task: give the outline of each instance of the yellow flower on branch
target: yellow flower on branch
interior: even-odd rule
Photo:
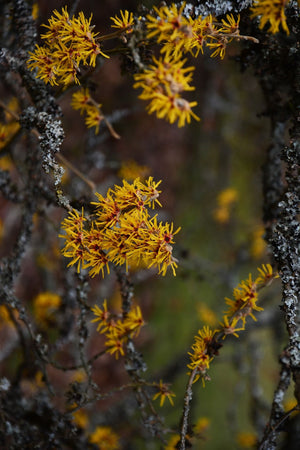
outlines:
[[[111,329],[110,324],[111,326],[111,314],[107,309],[107,300],[104,300],[103,305],[103,309],[102,309],[96,305],[91,309],[94,314],[97,317],[90,322],[99,322],[98,326],[97,327],[97,331],[100,333],[105,333],[106,331]]]
[[[125,331],[123,327],[119,322],[117,326],[116,326],[110,331],[106,334],[106,339],[107,337],[105,344],[107,348],[106,352],[112,354],[110,355],[114,355],[117,360],[121,354],[123,356],[125,355],[124,346],[127,341],[127,337]]]
[[[133,13],[126,10],[124,11],[120,10],[120,14],[121,18],[119,18],[116,14],[115,17],[110,18],[113,22],[115,24],[110,26],[113,28],[123,29],[126,30],[126,33],[131,33],[132,31],[132,27],[134,23],[134,20]]]
[[[186,59],[183,60],[176,56],[167,55],[163,58],[157,59],[153,57],[153,64],[148,67],[143,73],[136,74],[134,77],[136,81],[133,88],[142,88],[143,90],[139,97],[144,100],[151,101],[147,108],[150,114],[155,112],[158,118],[163,118],[172,123],[178,121],[178,126],[181,127],[191,122],[191,117],[198,121],[201,119],[192,111],[193,107],[197,105],[197,102],[189,102],[181,96],[181,92],[194,90],[194,87],[190,85],[192,78],[192,73],[195,67],[184,67]]]
[[[131,337],[137,337],[139,333],[141,328],[145,323],[142,316],[141,310],[139,306],[137,306],[128,313],[123,322],[125,329],[127,330]]]
[[[265,285],[269,283],[274,279],[279,278],[279,276],[277,272],[274,273],[272,266],[269,264],[263,264],[260,269],[259,266],[257,269],[259,273],[259,277],[256,278],[255,283],[258,285],[263,284],[261,285]]]
[[[96,105],[92,105],[87,109],[86,113],[87,115],[85,119],[85,123],[88,128],[96,127],[95,128],[95,134],[98,134],[100,124],[104,118],[104,117],[101,111],[101,105],[95,106]]]
[[[188,353],[191,362],[186,366],[192,370],[193,382],[201,378],[204,387],[205,380],[209,379],[207,373],[210,363],[223,345],[222,341],[229,335],[233,335],[238,338],[238,331],[245,331],[246,319],[249,316],[256,321],[253,311],[263,311],[263,308],[257,305],[258,297],[258,293],[261,288],[268,285],[272,279],[279,276],[273,273],[271,264],[267,264],[258,269],[259,275],[254,282],[250,273],[247,280],[242,280],[239,284],[233,291],[234,300],[225,297],[226,304],[230,306],[223,317],[223,321],[218,329],[212,329],[208,326],[204,326],[195,337],[193,345],[191,347],[192,351]],[[238,325],[241,321],[242,325]]]
[[[220,323],[221,327],[221,330],[216,330],[218,331],[222,331],[224,334],[223,338],[224,340],[226,336],[231,335],[232,335],[238,338],[240,336],[236,333],[239,331],[243,331],[246,329],[243,327],[239,328],[235,328],[240,319],[240,317],[232,317],[229,319],[227,315],[223,315],[223,323]]]
[[[82,114],[88,111],[91,105],[90,106],[91,99],[90,95],[89,90],[88,88],[84,88],[79,90],[72,95],[72,98],[71,105],[74,110],[79,110],[81,115]]]
[[[153,7],[155,15],[147,15],[147,20],[146,24],[149,31],[147,37],[149,39],[156,37],[158,42],[165,42],[161,52],[172,53],[176,56],[180,56],[181,52],[189,50],[189,40],[192,36],[192,19],[188,19],[182,14],[186,3],[184,1],[178,10],[177,5],[173,4],[170,6],[163,6],[159,8]]]
[[[290,0],[254,0],[253,5],[251,9],[252,14],[252,18],[259,17],[259,28],[262,29],[268,24],[269,24],[268,32],[274,34],[280,31],[280,25],[284,31],[289,35],[289,29],[286,21],[285,8],[288,4]]]
[[[66,7],[60,13],[55,9],[47,25],[43,25],[48,31],[40,37],[46,41],[44,46],[36,46],[35,52],[29,52],[30,57],[27,63],[30,70],[37,69],[37,77],[41,79],[47,84],[56,85],[60,84],[67,85],[73,82],[79,84],[80,65],[88,65],[94,67],[96,64],[96,59],[98,55],[108,58],[106,54],[102,52],[100,45],[97,41],[97,33],[92,32],[94,27],[91,24],[92,14],[88,20],[81,11],[77,17],[70,17]]]
[[[97,330],[100,334],[104,334],[106,339],[105,342],[106,352],[111,354],[118,358],[125,355],[125,347],[128,340],[137,337],[140,331],[141,327],[145,325],[141,310],[139,306],[137,306],[129,311],[124,317],[120,314],[111,313],[111,312],[107,310],[107,303],[105,299],[102,309],[96,305],[92,309],[92,311],[96,317],[90,322],[98,322]]]
[[[167,398],[172,406],[174,406],[174,402],[172,397],[173,397],[177,396],[169,389],[169,384],[161,382],[163,381],[161,379],[159,383],[159,384],[156,385],[158,392],[153,396],[153,400],[155,400],[158,398],[160,398],[160,406],[162,407],[166,399]]]
[[[66,234],[59,235],[65,240],[65,245],[62,250],[63,255],[72,259],[68,266],[76,264],[78,272],[82,269],[90,268],[90,275],[94,276],[100,272],[104,275],[104,267],[109,272],[108,262],[118,265],[126,264],[126,269],[132,263],[135,267],[139,264],[143,267],[157,266],[159,274],[165,275],[169,266],[172,270],[173,274],[176,275],[177,261],[172,254],[174,239],[174,235],[178,233],[180,228],[174,231],[173,224],[158,222],[156,216],[150,217],[148,209],[157,205],[161,206],[158,199],[160,192],[158,188],[160,182],[155,182],[151,176],[143,182],[138,178],[130,183],[123,179],[123,186],[117,186],[113,189],[108,190],[106,197],[96,192],[97,201],[91,203],[95,208],[95,213],[87,220],[76,211],[70,212],[68,217],[62,222],[62,227]]]

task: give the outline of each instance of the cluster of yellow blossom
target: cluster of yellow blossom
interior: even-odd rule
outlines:
[[[62,84],[67,85],[74,82],[79,84],[78,76],[80,72],[80,65],[96,66],[96,55],[108,56],[102,52],[100,45],[97,41],[97,33],[92,32],[93,28],[91,24],[92,15],[89,19],[85,18],[83,12],[79,12],[78,17],[70,17],[66,7],[60,13],[55,9],[53,15],[49,20],[49,25],[42,25],[49,30],[41,36],[45,41],[45,46],[36,45],[35,51],[30,53],[30,57],[28,61],[28,67],[32,69],[37,68],[37,77],[52,85]]]
[[[33,309],[35,317],[38,323],[43,326],[47,326],[51,322],[54,320],[54,314],[59,308],[61,304],[61,298],[59,295],[47,291],[41,293],[36,296],[33,302]]]
[[[102,308],[96,305],[92,310],[96,318],[91,321],[94,322],[99,322],[97,328],[98,332],[105,335],[106,339],[105,344],[107,348],[106,352],[116,356],[116,360],[120,355],[125,356],[124,347],[129,338],[135,337],[139,334],[140,330],[144,323],[140,307],[138,305],[130,311],[125,317],[121,317],[116,314],[114,314],[107,310],[107,302],[105,299]]]
[[[259,290],[270,283],[273,279],[279,276],[273,272],[271,264],[263,264],[261,268],[258,268],[258,277],[253,282],[251,273],[247,279],[242,281],[233,291],[233,295],[234,299],[225,298],[226,303],[229,307],[223,317],[223,321],[217,329],[212,329],[208,326],[204,326],[198,333],[192,346],[192,351],[188,353],[190,357],[190,362],[187,367],[193,371],[196,370],[195,380],[201,378],[203,383],[209,378],[207,372],[211,362],[218,353],[218,351],[222,346],[222,341],[229,335],[233,335],[238,338],[238,332],[245,329],[246,320],[249,316],[255,321],[254,311],[261,311],[264,309],[257,305]]]
[[[162,57],[158,58],[153,57],[153,63],[141,73],[136,74],[134,87],[143,89],[140,98],[144,100],[149,100],[148,113],[156,113],[157,118],[163,118],[171,123],[177,122],[179,127],[191,122],[191,118],[201,120],[191,109],[198,104],[195,100],[191,102],[181,96],[182,92],[194,90],[190,83],[194,67],[183,67],[186,62],[182,55],[188,53],[195,57],[202,53],[204,45],[212,51],[211,57],[219,56],[224,58],[227,45],[235,39],[255,39],[248,36],[241,36],[239,30],[239,14],[236,19],[232,14],[227,16],[219,22],[211,15],[198,17],[194,19],[185,17],[183,13],[185,2],[179,7],[174,4],[170,6],[153,7],[153,14],[148,14],[144,23],[146,28],[146,42],[151,43],[153,39],[160,45]],[[108,57],[101,49],[99,42],[119,36],[123,38],[123,43],[127,42],[126,35],[134,32],[135,26],[135,20],[132,13],[126,10],[120,12],[120,16],[111,17],[112,27],[118,29],[113,33],[99,37],[98,33],[94,33],[91,24],[92,15],[88,20],[81,11],[77,17],[69,17],[66,6],[61,13],[55,10],[49,21],[49,25],[44,25],[48,30],[42,37],[47,43],[43,46],[36,46],[35,52],[31,52],[27,66],[33,70],[37,68],[37,77],[52,85],[62,84],[79,83],[80,65],[95,66],[97,54]],[[99,124],[103,118],[99,104],[86,100],[86,123],[88,127],[94,127],[98,130]],[[83,90],[73,96],[73,102],[80,110],[85,98],[90,98],[87,91]]]
[[[16,97],[13,97],[5,107],[4,105],[5,111],[5,121],[0,123],[0,150],[8,145],[11,141],[17,132],[20,128],[19,122],[15,118],[15,113],[19,110],[19,105]]]
[[[254,0],[253,5],[251,9],[252,17],[259,17],[259,28],[262,29],[269,23],[269,27],[268,32],[273,34],[278,33],[281,26],[284,31],[289,35],[289,29],[286,21],[285,8],[290,1],[291,0]]]
[[[153,14],[147,14],[146,26],[148,31],[147,37],[150,41],[153,37],[161,47],[160,51],[163,56],[158,59],[153,58],[153,63],[141,73],[134,76],[137,83],[133,86],[144,90],[139,97],[144,100],[149,100],[148,113],[155,112],[158,118],[163,118],[172,123],[178,122],[178,126],[181,127],[190,122],[192,116],[196,121],[201,119],[190,109],[197,105],[196,101],[190,102],[181,96],[181,92],[195,90],[190,84],[194,67],[182,68],[187,60],[182,58],[184,54],[189,53],[196,58],[203,49],[204,45],[214,52],[210,56],[224,58],[227,45],[235,39],[253,39],[249,37],[240,35],[239,28],[240,16],[235,19],[232,14],[227,16],[219,22],[211,15],[205,17],[201,16],[194,19],[185,17],[183,13],[186,4],[184,1],[179,8],[175,3],[170,6],[153,7]]]
[[[177,261],[172,255],[173,236],[180,230],[173,231],[173,224],[158,222],[157,215],[151,217],[148,208],[154,208],[155,204],[161,205],[158,200],[160,191],[156,190],[160,182],[156,182],[150,177],[142,183],[138,177],[131,184],[123,179],[123,186],[117,186],[113,189],[108,190],[106,197],[96,192],[98,202],[91,202],[96,211],[93,217],[84,218],[84,211],[80,214],[75,210],[70,212],[67,218],[63,220],[62,227],[66,234],[60,235],[66,242],[62,252],[64,256],[72,259],[68,266],[77,265],[77,270],[90,268],[89,275],[94,276],[100,272],[104,275],[104,267],[109,272],[109,262],[118,265],[126,265],[127,270],[130,265],[148,267],[156,266],[160,274],[165,275],[169,266],[176,276]]]
[[[113,431],[111,427],[105,426],[98,426],[94,431],[94,432],[90,434],[89,439],[90,442],[95,445],[98,446],[99,450],[116,450],[120,449],[119,440],[119,438],[117,434]]]
[[[227,15],[220,23],[211,15],[203,17],[201,15],[194,19],[184,17],[183,12],[185,5],[184,1],[179,9],[174,3],[170,7],[164,6],[158,8],[154,7],[155,16],[151,15],[146,16],[148,20],[146,24],[149,31],[147,38],[157,37],[157,42],[163,44],[161,51],[162,53],[173,54],[180,56],[184,53],[190,52],[193,56],[198,56],[199,52],[203,53],[203,47],[204,45],[213,50],[212,57],[219,56],[223,59],[225,55],[226,46],[235,38],[241,39],[245,38],[239,34],[239,23],[240,19],[239,15],[236,20],[233,15]]]
[[[158,118],[164,118],[171,123],[178,121],[178,127],[184,126],[186,122],[190,123],[192,117],[199,122],[200,118],[190,109],[198,104],[195,102],[189,102],[181,96],[181,92],[196,89],[189,84],[192,78],[192,73],[195,67],[183,67],[187,59],[182,60],[180,56],[176,56],[168,54],[158,59],[153,56],[153,63],[142,73],[135,74],[134,77],[137,82],[134,85],[135,89],[141,87],[144,91],[140,94],[139,98],[150,101],[147,109],[150,114],[155,112]]]

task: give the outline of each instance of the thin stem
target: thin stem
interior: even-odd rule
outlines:
[[[67,167],[81,179],[88,185],[93,192],[97,191],[96,190],[96,186],[94,182],[90,180],[80,171],[69,161],[61,154],[57,153],[56,156],[59,161]]]

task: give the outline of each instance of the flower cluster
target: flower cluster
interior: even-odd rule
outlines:
[[[189,102],[181,96],[181,92],[195,90],[190,84],[194,67],[184,67],[186,59],[182,60],[180,56],[172,56],[168,54],[158,59],[153,56],[153,64],[148,67],[143,73],[136,74],[134,77],[137,82],[134,85],[135,89],[141,87],[143,91],[139,98],[150,101],[147,109],[151,115],[154,111],[158,118],[164,118],[171,123],[178,121],[178,127],[184,126],[186,122],[190,123],[192,117],[198,121],[201,119],[190,109],[198,104],[195,102]]]
[[[179,230],[173,231],[173,224],[158,222],[157,215],[150,217],[149,208],[154,208],[155,204],[161,205],[158,200],[160,191],[156,190],[161,182],[155,182],[151,176],[142,183],[138,177],[131,184],[123,179],[123,186],[117,186],[113,189],[108,190],[106,197],[96,192],[97,201],[92,203],[95,209],[94,217],[85,218],[83,209],[81,214],[74,210],[70,212],[67,218],[63,220],[62,227],[65,232],[61,237],[67,242],[62,250],[63,255],[71,259],[69,266],[77,264],[77,270],[89,268],[91,277],[101,272],[104,277],[104,268],[109,272],[109,262],[118,265],[126,264],[126,270],[130,266],[157,267],[160,274],[165,275],[169,266],[176,276],[177,261],[172,254],[173,237]]]
[[[74,82],[79,84],[78,76],[80,72],[80,65],[96,66],[96,57],[99,55],[109,57],[103,53],[97,40],[97,33],[93,33],[93,27],[91,24],[92,14],[88,20],[81,11],[76,19],[74,16],[70,18],[66,6],[61,13],[55,10],[47,25],[42,25],[49,30],[40,37],[46,41],[44,46],[36,45],[35,51],[30,53],[30,57],[28,61],[28,67],[32,70],[37,68],[37,77],[52,85],[62,84],[67,85]]]
[[[185,17],[183,13],[185,5],[184,1],[179,8],[175,3],[170,6],[153,7],[153,14],[148,14],[146,22],[147,32],[147,37],[150,41],[153,37],[161,47],[160,52],[162,56],[158,59],[153,58],[153,63],[141,73],[134,76],[137,82],[134,87],[143,89],[140,99],[151,101],[147,109],[150,114],[155,112],[158,118],[163,118],[172,123],[178,122],[178,126],[181,127],[190,122],[192,116],[196,121],[201,119],[190,109],[198,104],[194,101],[190,102],[181,96],[181,92],[195,90],[190,84],[194,67],[183,67],[186,62],[183,55],[188,53],[194,57],[203,52],[204,45],[212,50],[211,57],[219,56],[224,58],[227,45],[235,39],[254,39],[250,37],[240,35],[239,28],[240,16],[236,18],[232,15],[228,15],[219,22],[211,15],[205,17],[201,16],[194,19]]]
[[[116,355],[115,356],[117,360],[120,355],[124,356],[125,353],[124,348],[128,338],[136,337],[139,333],[141,328],[145,323],[143,319],[140,307],[138,305],[130,311],[125,317],[121,317],[116,314],[114,314],[107,310],[107,303],[105,299],[102,308],[96,305],[92,310],[96,318],[91,321],[94,322],[98,322],[97,331],[102,334],[104,334],[106,339],[105,344],[107,348],[105,352]]]
[[[222,341],[229,335],[233,335],[238,338],[238,332],[245,330],[246,320],[248,316],[255,320],[254,312],[264,310],[257,305],[259,290],[270,283],[273,279],[279,276],[273,272],[271,264],[267,264],[258,269],[258,275],[253,282],[251,273],[247,279],[242,281],[233,291],[233,299],[225,298],[226,303],[230,308],[224,313],[223,320],[217,329],[212,329],[208,326],[204,326],[198,333],[192,346],[192,351],[188,353],[190,357],[190,362],[187,367],[195,372],[195,381],[201,377],[203,383],[209,379],[207,372],[211,362],[218,353],[218,351],[222,346]]]
[[[269,24],[268,32],[274,34],[280,31],[280,25],[284,31],[289,35],[289,29],[286,20],[285,9],[290,0],[254,0],[253,7],[251,8],[252,18],[259,17],[259,28],[262,29],[264,28],[266,24]]]
[[[158,8],[154,7],[155,16],[149,15],[147,17],[148,38],[156,37],[157,41],[163,45],[161,51],[167,54],[174,54],[180,56],[184,53],[190,52],[193,56],[198,56],[199,52],[203,53],[203,47],[204,45],[213,50],[211,57],[220,56],[223,60],[227,45],[234,39],[242,39],[246,37],[240,35],[239,28],[240,16],[235,19],[233,15],[228,15],[220,23],[211,15],[203,17],[201,15],[194,19],[184,17],[183,12],[185,5],[184,1],[179,9],[175,3],[169,7],[165,6]]]

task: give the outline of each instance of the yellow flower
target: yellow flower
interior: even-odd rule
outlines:
[[[133,12],[129,13],[126,9],[125,11],[120,10],[121,19],[116,14],[115,17],[111,17],[112,22],[113,20],[114,25],[111,25],[112,28],[124,29],[127,33],[131,33],[132,31],[132,26],[134,23]]]
[[[214,50],[212,54],[209,56],[214,57],[219,56],[222,60],[225,56],[226,49],[228,42],[230,42],[226,36],[221,36],[217,38],[213,38],[211,41],[206,43],[207,47]]]
[[[117,360],[121,354],[121,356],[125,356],[124,346],[127,341],[126,331],[123,326],[123,324],[119,321],[118,321],[115,327],[110,330],[110,331],[106,333],[106,338],[105,346],[107,347],[106,352],[112,354],[110,355],[114,355]]]
[[[94,106],[96,105],[91,105],[87,110],[87,117],[85,118],[85,122],[88,128],[95,127],[95,134],[98,134],[99,130],[99,127],[101,122],[104,118],[103,114],[102,114],[100,109],[102,105]]]
[[[239,27],[240,19],[240,15],[237,16],[237,18],[236,20],[232,14],[227,14],[226,17],[226,19],[222,19],[222,28],[218,31],[222,31],[223,33],[236,34],[238,35],[239,33]]]
[[[127,315],[124,320],[123,324],[126,330],[130,333],[131,337],[137,337],[139,333],[141,328],[145,323],[143,319],[141,310],[139,306],[136,306],[134,310],[133,308]]]
[[[58,84],[56,78],[59,72],[57,67],[56,62],[52,55],[51,51],[47,48],[36,45],[35,52],[29,52],[30,57],[27,63],[29,68],[32,70],[37,68],[37,77],[43,80],[46,84],[49,83],[53,86]]]
[[[208,354],[208,348],[206,343],[203,338],[199,337],[200,336],[195,336],[195,341],[191,348],[193,352],[188,353],[190,357],[191,362],[188,364],[188,368],[192,369],[192,370],[198,367],[200,372],[201,371],[206,372],[212,359]]]
[[[245,327],[240,328],[236,328],[236,326],[240,319],[240,317],[234,317],[229,319],[227,315],[223,315],[223,323],[220,323],[221,327],[221,329],[216,331],[220,331],[224,333],[223,340],[228,335],[233,335],[238,338],[240,336],[236,333],[239,331],[244,331]]]
[[[33,302],[33,306],[34,314],[36,319],[40,324],[44,326],[54,319],[54,315],[61,305],[61,297],[58,295],[47,291],[41,293],[36,296]]]
[[[226,188],[228,189],[224,189],[218,196],[217,201],[220,207],[221,206],[227,206],[227,207],[237,202],[238,198],[238,193],[236,189],[232,188]]]
[[[263,285],[267,284],[274,279],[279,277],[278,273],[274,273],[273,270],[272,266],[269,264],[264,264],[260,267],[262,268],[258,267],[257,269],[259,273],[260,274],[258,278],[256,278],[255,283],[258,285],[263,284]]]
[[[226,314],[226,315],[231,316],[233,315],[237,318],[241,318],[244,326],[247,318],[245,317],[250,316],[253,320],[257,320],[253,314],[253,311],[263,311],[262,307],[257,306],[258,297],[257,288],[257,283],[252,281],[252,276],[250,273],[247,280],[243,280],[235,289],[234,287],[233,294],[236,300],[232,300],[226,297],[226,302],[230,307]]]
[[[106,426],[98,426],[94,431],[94,432],[90,434],[89,439],[89,440],[92,444],[96,444],[98,446],[99,450],[117,450],[120,448],[119,443],[119,438],[118,436],[110,427]]]
[[[74,423],[79,427],[83,429],[84,429],[87,427],[88,423],[89,422],[87,413],[83,410],[81,409],[72,413]]]
[[[254,0],[253,6],[251,9],[252,13],[252,17],[259,17],[259,28],[263,29],[268,22],[270,26],[269,27],[268,32],[274,34],[279,32],[280,25],[284,31],[289,35],[289,29],[286,21],[285,8],[290,0]]]
[[[153,396],[153,400],[155,400],[160,397],[160,407],[162,407],[164,403],[166,398],[167,398],[172,406],[174,406],[174,403],[172,397],[174,397],[176,396],[173,392],[169,390],[169,384],[161,382],[163,381],[161,379],[159,383],[156,387],[158,388],[158,392]]]
[[[91,309],[94,314],[97,317],[90,322],[100,322],[97,327],[97,331],[100,333],[103,333],[107,331],[110,327],[109,328],[111,314],[107,309],[107,300],[104,300],[103,305],[103,309],[100,308],[96,305]]]
[[[255,434],[251,432],[240,432],[239,434],[238,432],[236,439],[240,447],[241,446],[243,448],[254,448],[257,442],[257,438]]]
[[[91,99],[88,87],[83,89],[81,89],[73,94],[72,96],[72,100],[71,105],[74,110],[79,110],[81,114],[89,110],[90,106],[91,106],[89,103]]]
[[[204,433],[210,425],[211,421],[209,418],[205,417],[202,417],[197,420],[197,421],[194,428],[194,432],[196,435],[200,435]]]
[[[161,52],[171,53],[176,56],[180,55],[182,51],[187,51],[189,48],[189,40],[192,36],[192,19],[188,19],[182,15],[186,2],[183,2],[179,9],[174,3],[170,6],[163,6],[159,8],[153,7],[154,12],[154,16],[150,15],[147,15],[147,20],[146,25],[149,31],[147,37],[150,39],[155,36],[158,42],[163,42],[165,43]]]
[[[234,204],[237,202],[238,198],[238,193],[236,189],[232,188],[227,188],[219,193],[217,200],[218,207],[214,210],[213,214],[216,221],[222,224],[228,223],[230,218],[231,212]]]

